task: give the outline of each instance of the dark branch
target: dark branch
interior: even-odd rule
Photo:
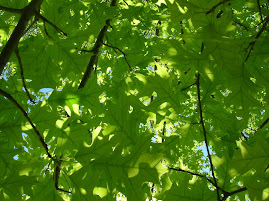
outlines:
[[[174,168],[168,167],[168,169],[180,172],[184,172],[189,174],[203,178],[206,178],[208,182],[209,182],[215,187],[220,190],[224,192],[224,194],[227,193],[229,193],[225,191],[219,187],[211,180],[204,175],[196,173],[191,172],[186,170],[184,170],[180,168]]]
[[[98,63],[97,62],[99,51],[99,50],[103,44],[104,37],[106,33],[108,28],[110,25],[111,19],[107,19],[109,20],[106,20],[106,24],[101,30],[98,35],[97,39],[93,48],[91,51],[92,51],[93,55],[92,55],[88,64],[85,72],[78,88],[78,89],[83,88],[86,84],[91,75],[91,73],[93,69],[94,64]],[[112,0],[111,5],[110,3],[111,8],[112,6],[116,6],[116,0]]]
[[[44,21],[42,22],[48,23],[50,25],[57,31],[61,34],[64,34],[62,35],[67,36],[67,33],[66,33],[54,24],[51,22],[46,18],[39,13],[37,11],[36,16],[38,17],[42,20]]]
[[[124,0],[123,0],[126,5],[129,6],[127,2]]]
[[[22,14],[23,10],[24,9],[16,9],[3,6],[0,5],[0,10],[9,12],[18,14]]]
[[[269,121],[269,118],[267,118],[260,126],[255,132],[255,133],[259,130],[263,128]]]
[[[208,11],[207,10],[206,15],[210,14],[208,13],[214,12],[217,7],[231,0],[224,0],[220,2],[214,6]]]
[[[249,31],[249,28],[248,27],[244,25],[240,22],[234,20],[233,22],[241,27],[242,27],[247,31]]]
[[[66,193],[70,193],[72,192],[63,189],[59,187],[59,180],[61,168],[61,163],[62,161],[60,156],[60,159],[57,159],[55,156],[54,163],[55,167],[54,174],[54,182],[56,190],[58,190]]]
[[[198,101],[200,117],[200,121],[203,131],[204,138],[207,152],[210,164],[211,170],[212,175],[214,180],[215,185],[213,186],[218,186],[217,183],[214,171],[214,169],[210,153],[208,143],[205,127],[203,117],[202,106],[201,102],[200,87],[200,75],[198,72],[197,79],[196,83],[197,87]],[[220,197],[219,190],[220,189],[216,188],[217,192],[218,200],[220,200]]]
[[[18,45],[20,38],[24,35],[25,31],[27,28],[28,23],[30,20],[38,11],[43,1],[44,0],[32,0],[23,10],[19,21],[11,36],[3,49],[0,55],[0,75],[1,75],[6,64],[9,61],[10,57],[15,49]]]
[[[258,129],[262,129],[269,121],[269,118],[267,118]]]
[[[108,47],[111,47],[116,53],[115,49],[119,51],[123,54],[125,60],[130,70],[131,72],[132,70],[131,65],[129,63],[127,59],[127,57],[126,53],[125,53],[120,49],[117,47],[104,43],[102,44]]]
[[[250,55],[252,52],[254,48],[254,46],[256,42],[259,38],[263,32],[266,28],[267,25],[269,21],[269,15],[264,19],[262,27],[256,36],[254,41],[250,42],[250,43],[247,49],[249,49],[249,51],[245,60],[246,63],[247,61],[248,60]]]
[[[237,190],[230,192],[225,192],[224,194],[224,198],[223,196],[222,201],[226,200],[228,197],[233,195],[247,190],[247,189],[248,188],[244,187],[242,188],[241,188]]]
[[[186,90],[192,86],[196,85],[197,83],[196,82],[192,84],[182,89],[181,88],[181,92],[182,92]]]
[[[258,11],[259,13],[261,23],[263,20],[261,9],[260,2],[260,0],[257,0]]]
[[[248,141],[247,135],[246,137],[243,132],[240,132],[241,136],[247,141]]]
[[[20,106],[18,102],[8,93],[0,89],[0,94],[7,98],[10,101],[22,112],[24,116],[31,125],[34,131],[39,139],[39,140],[44,148],[48,156],[48,157],[53,159],[52,155],[49,153],[48,146],[45,142],[39,131],[38,131],[36,127],[32,121],[29,117],[25,110]]]
[[[26,86],[24,75],[22,62],[21,59],[18,48],[16,48],[15,51],[16,56],[18,60],[19,64],[21,77],[24,89],[25,89],[27,96],[32,103],[35,104],[35,101],[32,99],[30,94]]]

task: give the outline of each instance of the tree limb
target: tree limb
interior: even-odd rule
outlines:
[[[1,75],[6,64],[9,61],[10,57],[15,49],[18,45],[20,39],[24,34],[27,27],[28,23],[33,16],[35,16],[36,12],[38,12],[43,1],[44,0],[32,0],[23,10],[19,21],[11,36],[3,49],[0,56],[0,75]]]
[[[212,175],[214,180],[215,185],[213,186],[218,186],[217,183],[214,171],[214,169],[210,153],[208,145],[208,143],[205,127],[203,117],[202,106],[201,102],[200,87],[200,75],[198,72],[197,79],[196,83],[197,87],[198,101],[200,117],[200,123],[202,127],[203,131],[204,138],[207,152],[210,164],[211,170]],[[216,187],[217,194],[218,198],[219,201],[220,199],[219,189]]]
[[[22,112],[24,116],[30,124],[32,127],[34,131],[39,139],[39,140],[44,148],[48,156],[48,157],[53,159],[52,155],[49,153],[48,146],[41,135],[32,121],[29,117],[25,110],[22,107],[10,94],[0,89],[0,94],[7,98],[10,101]]]
[[[208,11],[207,10],[206,15],[210,14],[208,13],[214,12],[217,7],[231,0],[224,0],[220,2],[214,6]]]
[[[0,10],[9,12],[18,14],[22,14],[23,13],[23,9],[16,9],[3,6],[0,5]]]
[[[91,72],[93,68],[93,66],[97,61],[98,56],[99,52],[99,50],[103,44],[104,37],[106,33],[108,28],[110,25],[111,19],[107,19],[109,20],[106,20],[106,24],[101,30],[98,35],[97,39],[93,48],[91,51],[93,54],[90,59],[89,63],[88,64],[85,72],[78,88],[78,89],[83,88],[86,84],[91,75]],[[112,0],[111,5],[110,3],[111,8],[112,6],[116,6],[116,0]]]
[[[24,76],[22,63],[18,48],[18,46],[15,50],[15,53],[19,63],[21,77],[24,89],[25,89],[27,96],[32,103],[35,104],[35,101],[32,99],[30,94],[26,86],[25,80]]]

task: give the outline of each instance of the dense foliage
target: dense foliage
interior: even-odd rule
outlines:
[[[0,175],[0,200],[34,200],[38,201],[65,200],[117,200],[140,201],[144,200],[181,201],[201,200],[205,201],[228,200],[269,200],[269,135],[268,131],[269,57],[269,1],[263,0],[142,0],[0,0]]]

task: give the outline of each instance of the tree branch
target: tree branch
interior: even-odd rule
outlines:
[[[260,0],[257,0],[257,4],[260,18],[261,23],[263,21],[262,12],[261,11]]]
[[[197,87],[198,101],[200,117],[200,122],[202,126],[203,132],[204,137],[205,141],[206,148],[209,160],[211,169],[211,171],[214,181],[215,185],[213,186],[218,186],[217,183],[216,178],[214,173],[214,169],[210,153],[208,145],[208,141],[207,139],[205,127],[203,119],[202,106],[201,102],[200,87],[200,75],[198,72],[197,79],[196,83]],[[218,198],[218,200],[220,200],[219,189],[216,187],[217,194]]]
[[[0,5],[0,10],[9,12],[18,14],[22,14],[23,13],[23,9],[16,9],[3,6]]]
[[[244,187],[242,188],[241,188],[237,190],[230,192],[228,192],[224,193],[224,198],[223,196],[222,201],[226,200],[228,197],[234,195],[234,194],[242,192],[248,190],[246,189],[248,188]]]
[[[63,189],[59,187],[59,182],[61,167],[61,165],[62,161],[60,156],[60,159],[57,159],[55,156],[54,163],[55,167],[53,177],[54,175],[54,181],[56,190],[58,190],[66,193],[70,193],[72,192]]]
[[[184,172],[189,174],[203,178],[205,177],[207,180],[209,182],[215,187],[220,190],[224,192],[224,194],[227,193],[229,193],[219,187],[211,180],[204,175],[196,173],[191,172],[186,170],[184,170],[180,168],[174,168],[168,167],[168,169],[180,172]]]
[[[233,20],[233,22],[241,27],[242,27],[247,31],[249,32],[249,28],[248,27],[244,25],[240,22]]]
[[[32,121],[29,117],[25,110],[20,105],[10,94],[0,89],[0,94],[7,98],[10,101],[22,112],[24,116],[30,124],[32,127],[34,131],[39,139],[39,140],[44,148],[48,156],[48,157],[53,159],[52,155],[49,153],[48,146],[41,135]]]
[[[215,187],[223,192],[224,196],[221,200],[222,201],[226,200],[228,197],[234,195],[234,194],[242,192],[247,190],[247,188],[245,187],[239,189],[231,192],[228,192],[218,186],[211,180],[204,175],[196,173],[191,172],[186,170],[184,170],[180,168],[174,168],[168,167],[168,169],[180,172],[184,172],[189,174],[203,178],[206,178],[208,182],[209,182]]]
[[[15,50],[15,53],[19,63],[21,77],[24,89],[25,89],[27,96],[32,103],[35,104],[35,101],[32,99],[30,94],[26,86],[25,80],[24,76],[22,63],[18,48],[18,46]]]
[[[36,16],[39,17],[42,21],[43,19],[43,22],[50,24],[53,28],[61,34],[64,34],[62,35],[67,36],[67,33],[66,33],[54,24],[51,22],[46,18],[39,13],[37,11]]]
[[[20,39],[24,34],[27,27],[28,23],[33,16],[35,16],[36,12],[38,12],[43,1],[44,0],[32,0],[23,10],[19,21],[11,36],[3,49],[0,56],[0,75],[1,75],[6,64],[9,61],[10,57],[15,49],[18,45]]]
[[[266,28],[267,24],[269,21],[269,14],[264,20],[262,27],[256,36],[254,41],[250,42],[249,47],[248,45],[247,49],[250,48],[246,58],[245,61],[246,63],[247,61],[248,60],[250,55],[252,52],[254,48],[254,46],[257,41],[263,32]]]
[[[220,2],[214,6],[208,11],[207,10],[206,15],[210,14],[208,13],[214,12],[217,7],[231,0],[224,0]]]
[[[108,47],[111,47],[115,52],[115,48],[116,49],[122,53],[127,64],[130,70],[131,72],[132,70],[131,65],[129,63],[127,59],[127,57],[126,53],[125,53],[120,49],[117,47],[104,43],[102,44]]]
[[[259,130],[263,128],[269,121],[269,118],[267,118],[260,126],[255,132],[255,133]]]
[[[97,61],[98,56],[99,52],[99,50],[103,44],[104,37],[107,31],[108,27],[109,26],[110,26],[111,19],[107,19],[109,20],[106,20],[106,24],[101,30],[98,35],[97,39],[93,48],[91,51],[92,51],[93,55],[92,55],[88,64],[85,72],[78,88],[78,89],[83,88],[86,84],[91,75],[91,72],[93,68],[93,66]],[[112,6],[116,6],[116,0],[112,0],[111,5],[110,3],[111,8]]]
[[[181,92],[182,92],[186,90],[192,86],[196,85],[197,83],[196,82],[192,84],[182,89],[181,88]]]

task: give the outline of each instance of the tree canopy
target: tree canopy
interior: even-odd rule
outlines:
[[[72,200],[76,201],[115,200],[141,201],[148,200],[174,201],[269,200],[269,135],[268,131],[269,57],[269,0],[244,0],[240,1],[224,0],[59,0],[0,0],[0,179],[0,200],[27,200],[32,201]]]

